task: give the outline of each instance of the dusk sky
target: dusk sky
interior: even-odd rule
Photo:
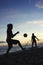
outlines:
[[[31,36],[33,32],[34,34],[35,32],[36,37],[37,35],[38,37],[43,39],[43,0],[0,0],[0,42],[2,40],[6,40],[6,35],[7,25],[8,23],[12,23],[13,25],[13,33],[16,33],[14,32],[20,31],[19,36],[23,35],[25,32],[29,35],[27,36]]]

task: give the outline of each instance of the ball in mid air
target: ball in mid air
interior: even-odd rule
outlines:
[[[26,37],[27,37],[27,33],[24,33],[23,36]]]

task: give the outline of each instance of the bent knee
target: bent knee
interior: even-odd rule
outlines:
[[[18,41],[17,39],[17,43],[20,43],[19,39]]]

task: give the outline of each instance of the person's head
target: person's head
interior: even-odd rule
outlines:
[[[34,33],[32,33],[32,36],[34,36]]]
[[[13,24],[7,24],[7,28],[10,30],[12,30],[13,26]]]

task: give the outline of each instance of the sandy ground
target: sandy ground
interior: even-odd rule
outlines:
[[[19,51],[11,53],[10,52],[8,56],[7,57],[4,53],[4,55],[0,55],[0,65],[43,65],[43,47],[39,48],[34,48],[36,47],[32,48],[31,48]]]

